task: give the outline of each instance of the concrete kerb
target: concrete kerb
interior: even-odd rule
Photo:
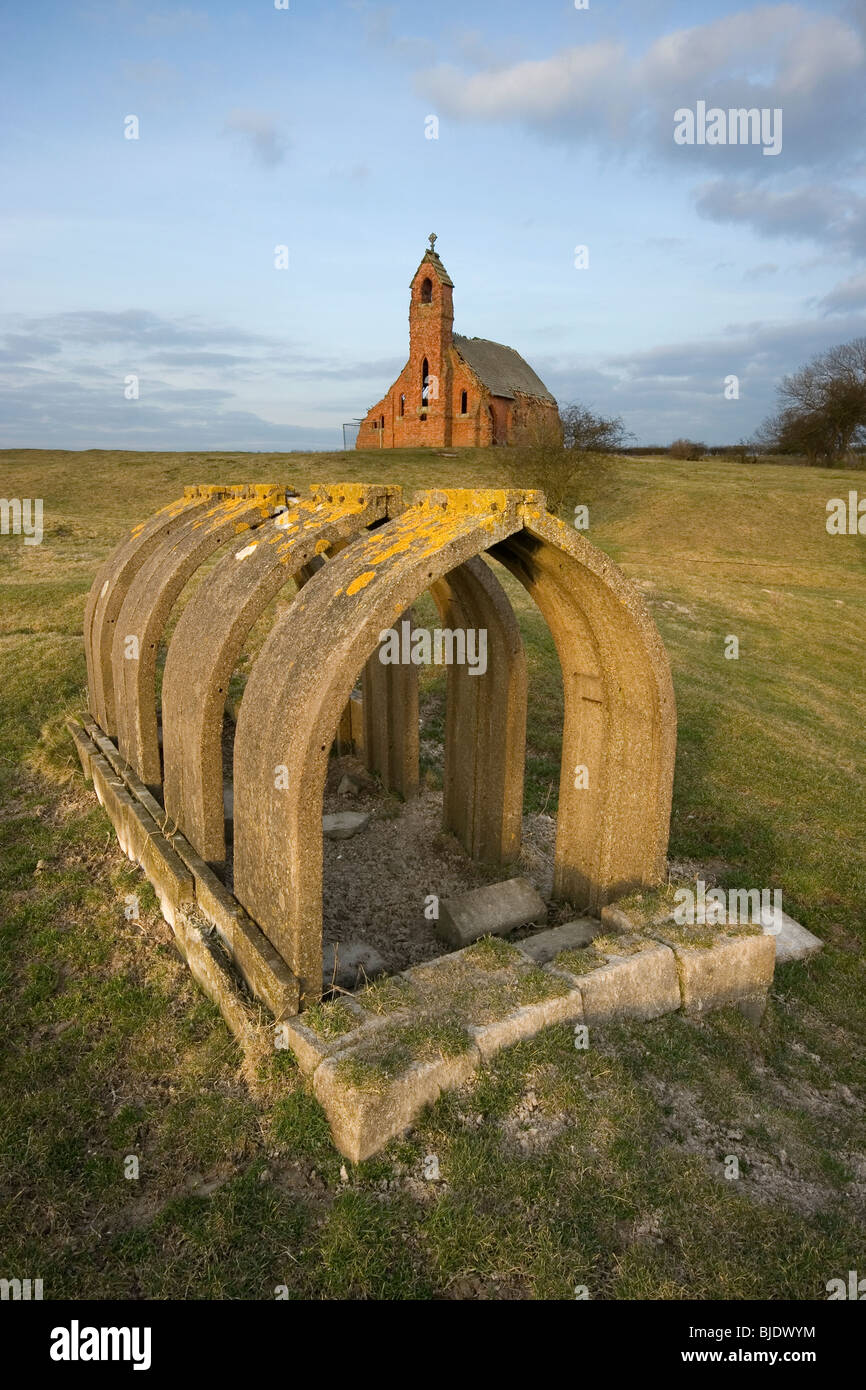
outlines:
[[[597,938],[601,925],[590,918],[539,932],[517,944],[492,937],[407,971],[356,996],[342,996],[317,1010],[298,1015],[299,985],[253,921],[180,834],[171,834],[162,810],[89,715],[84,717],[87,731],[74,721],[67,723],[80,758],[128,856],[139,863],[157,891],[164,914],[194,978],[217,1007],[242,1046],[249,1075],[274,1048],[290,1048],[327,1115],[336,1147],[353,1162],[369,1157],[416,1122],[424,1108],[446,1090],[463,1084],[500,1050],[555,1024],[600,1024],[615,1018],[651,1019],[680,1008],[693,1012],[732,1001],[753,1012],[761,1007],[772,972],[773,937],[759,935],[728,936],[718,949],[694,949],[666,936],[664,924],[641,933],[616,905],[605,911],[606,927],[631,927],[631,933]],[[364,1059],[410,1035],[421,1035],[430,1024],[434,1055],[408,1056],[371,1086],[363,1073]],[[464,1047],[436,1053],[436,1021],[456,1016]],[[395,1006],[376,1012],[382,986],[397,991]],[[531,979],[531,998],[523,999],[519,990]]]
[[[80,754],[87,760],[97,797],[110,819],[126,857],[139,864],[157,894],[162,914],[172,929],[179,950],[195,979],[218,1009],[243,1048],[248,1064],[256,1063],[273,1048],[273,1016],[297,1011],[298,991],[282,961],[272,980],[267,969],[249,969],[256,952],[238,950],[239,939],[246,942],[246,934],[241,928],[231,937],[210,919],[234,901],[223,887],[219,907],[214,912],[203,887],[148,811],[137,800],[102,751],[77,722],[66,721]],[[256,998],[246,997],[244,984]],[[248,923],[253,932],[261,935],[253,923]]]
[[[88,713],[81,718],[86,732],[83,736],[110,764],[116,776],[120,778],[132,798],[152,820],[172,850],[192,875],[197,909],[217,934],[248,989],[270,1009],[277,1021],[296,1014],[299,1003],[299,984],[276,950],[211,868],[193,849],[184,836],[168,822],[164,810]],[[75,721],[66,721],[79,747],[79,738],[74,734]]]
[[[329,1037],[317,1032],[313,1024],[316,1011],[309,1011],[284,1020],[279,1024],[280,1042],[293,1051],[302,1073],[311,1076],[325,1059],[338,1053],[342,1053],[366,1040],[377,1030],[390,1024],[403,1022],[409,1016],[404,1010],[390,1015],[377,1015],[369,1013],[350,996],[345,995],[323,1007],[333,1017],[337,1010],[345,1011],[345,1030]]]
[[[774,933],[767,925],[677,927],[670,911],[662,911],[647,921],[641,921],[633,908],[616,903],[603,907],[601,915],[604,926],[612,932],[635,932],[670,946],[676,958],[683,1010],[694,1013],[733,1004],[755,1023],[760,1022],[777,964],[784,964],[790,959],[803,959],[821,949],[821,941],[783,912],[780,930]]]
[[[326,1041],[297,1035],[307,1031],[306,1013],[286,1025],[300,1042],[315,1094],[326,1112],[336,1146],[354,1162],[370,1156],[416,1121],[423,1109],[445,1090],[462,1084],[500,1050],[556,1024],[599,1023],[618,1017],[649,1019],[680,1008],[680,993],[673,951],[662,945],[634,938],[622,939],[620,955],[606,949],[586,974],[576,974],[558,962],[539,965],[526,945],[491,938],[404,972],[402,977],[414,990],[417,1006],[387,1020],[396,1026],[389,1032],[381,1032],[382,1020],[353,1027],[341,1038]],[[464,1030],[465,1050],[442,1051],[439,1056],[404,1056],[396,1067],[377,1076],[375,1052],[394,1054],[402,1020],[410,1021],[413,1038],[423,1038],[426,1026],[435,1048],[436,1021],[456,1020]],[[581,950],[564,952],[566,962]],[[531,998],[520,997],[528,985]]]
[[[227,962],[215,947],[193,912],[181,911],[174,928],[177,944],[194,978],[218,1009],[242,1049],[244,1056],[244,1070],[249,1080],[254,1081],[259,1065],[274,1051],[273,1024],[262,1006],[244,997],[235,980]]]
[[[628,1018],[647,1021],[678,1010],[682,1006],[675,954],[667,946],[636,937],[623,936],[613,948],[602,938],[595,939],[605,943],[602,950],[594,944],[577,950],[561,952],[549,967],[579,985],[583,1001],[583,1019],[588,1024],[599,1024],[613,1018]]]
[[[191,874],[162,834],[154,820],[144,808],[137,804],[118,775],[96,748],[90,758],[94,786],[98,799],[112,822],[122,849],[128,858],[141,866],[157,894],[163,915],[171,927],[176,929],[178,912],[191,907],[194,901],[194,882]]]
[[[393,1138],[405,1132],[428,1105],[434,1103],[444,1091],[454,1089],[466,1082],[482,1063],[478,1047],[470,1046],[458,1056],[445,1056],[415,1062],[383,1092],[366,1092],[346,1083],[340,1075],[341,1054],[326,1058],[313,1074],[313,1090],[328,1118],[335,1146],[352,1162],[360,1162],[378,1152]]]
[[[731,1004],[738,1005],[753,1022],[760,1022],[775,969],[775,943],[772,937],[761,932],[738,935],[722,931],[716,933],[712,946],[690,945],[663,927],[651,929],[654,938],[670,947],[675,957],[683,1008],[686,1012],[697,1013]]]
[[[66,719],[66,727],[72,737],[81,766],[85,781],[92,782],[91,757],[95,750],[93,743],[80,724],[71,719]]]

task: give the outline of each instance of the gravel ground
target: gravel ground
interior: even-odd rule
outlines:
[[[432,893],[442,899],[505,878],[524,874],[547,900],[551,892],[555,822],[551,817],[535,814],[524,819],[523,850],[519,862],[506,868],[491,869],[473,863],[456,840],[441,831],[442,791],[425,790],[407,804],[383,794],[364,776],[362,765],[352,758],[332,759],[324,803],[325,814],[348,809],[372,813],[368,826],[349,840],[324,840],[324,882],[323,889],[324,943],[362,941],[379,951],[391,973],[443,954],[447,949],[434,933],[434,923],[425,917],[425,898]],[[336,789],[347,770],[365,781],[364,789],[355,794],[339,794]]]

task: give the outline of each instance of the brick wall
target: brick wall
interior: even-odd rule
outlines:
[[[410,359],[385,396],[370,409],[360,427],[356,443],[358,449],[433,447],[480,447],[511,441],[516,424],[524,423],[536,411],[557,413],[555,405],[521,396],[512,401],[493,396],[453,347],[453,288],[440,279],[435,265],[424,259],[412,280],[409,314],[410,338]],[[423,368],[426,359],[429,383],[426,406],[422,399]],[[462,409],[464,391],[466,395],[466,411]]]

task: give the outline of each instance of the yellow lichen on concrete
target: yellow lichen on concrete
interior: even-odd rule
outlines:
[[[368,570],[359,576],[347,586],[346,592],[347,596],[353,596],[368,585],[374,579],[376,572],[375,570]]]

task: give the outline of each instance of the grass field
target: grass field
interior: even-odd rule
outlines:
[[[644,590],[673,666],[680,724],[670,858],[707,866],[722,886],[783,888],[785,908],[826,942],[819,957],[779,969],[764,1024],[756,1031],[735,1010],[595,1031],[587,1053],[560,1027],[505,1052],[469,1087],[444,1097],[409,1138],[343,1175],[324,1120],[289,1055],[280,1052],[253,1084],[242,1080],[238,1046],[178,960],[147,885],[119,852],[108,821],[83,783],[62,720],[85,704],[82,613],[94,570],[125,530],[194,482],[385,480],[412,486],[503,484],[497,450],[461,454],[199,455],[6,451],[2,456],[2,496],[44,498],[44,543],[0,536],[0,916],[0,1223],[1,1277],[43,1277],[46,1298],[271,1298],[282,1284],[291,1298],[572,1298],[579,1284],[594,1298],[825,1299],[826,1281],[866,1267],[866,696],[866,538],[826,534],[826,500],[866,488],[866,473],[629,458],[612,461],[571,500],[590,504],[590,535]],[[524,593],[507,580],[526,638],[531,678],[527,808],[552,810],[558,769],[559,673],[546,628]],[[145,907],[139,922],[125,920],[123,902],[134,891]],[[433,729],[441,686],[425,681]],[[424,1179],[425,1157],[437,1155],[441,1181]],[[739,1158],[740,1179],[725,1180],[726,1156]],[[739,637],[739,660],[724,659],[727,636]],[[139,1178],[124,1177],[126,1156],[139,1158]]]

